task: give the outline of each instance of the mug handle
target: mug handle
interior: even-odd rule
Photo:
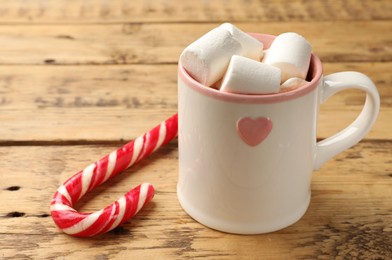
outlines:
[[[346,71],[348,72],[340,72],[329,75],[323,78],[323,83],[320,90],[320,103],[324,103],[327,99],[336,93],[348,89],[358,89],[366,92],[366,100],[360,115],[347,127],[336,134],[321,141],[316,144],[314,165],[314,169],[319,169],[323,164],[334,156],[358,143],[370,130],[374,124],[378,114],[380,105],[380,98],[376,87],[370,78],[363,74],[358,72]]]

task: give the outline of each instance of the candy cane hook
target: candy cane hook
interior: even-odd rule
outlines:
[[[136,187],[124,195],[115,202],[100,210],[93,213],[79,213],[72,207],[76,202],[88,192],[144,158],[177,136],[178,128],[177,119],[179,115],[175,114],[143,135],[128,143],[77,173],[63,184],[59,187],[52,200],[50,209],[52,217],[56,225],[64,232],[72,236],[85,237],[89,237],[107,232],[120,225],[132,217],[145,205],[154,197],[154,189],[152,184],[144,183]]]

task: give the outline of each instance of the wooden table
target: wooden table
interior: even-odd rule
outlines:
[[[392,259],[392,21],[392,2],[388,0],[275,1],[271,0],[165,1],[79,1],[3,0],[0,6],[0,257],[4,259],[179,259],[198,258],[221,259],[356,259]],[[377,85],[381,96],[381,111],[373,130],[359,144],[335,157],[313,175],[311,204],[305,216],[297,223],[281,231],[262,235],[244,236],[223,233],[206,228],[189,217],[181,208],[176,197],[178,162],[177,140],[172,142],[152,156],[87,195],[77,206],[80,211],[94,211],[110,203],[137,184],[144,181],[152,182],[157,190],[154,200],[129,222],[107,234],[89,239],[74,238],[59,232],[51,219],[49,209],[51,198],[58,186],[79,170],[161,122],[177,110],[177,61],[183,47],[226,20],[246,31],[276,34],[288,31],[295,31],[305,36],[312,44],[314,52],[323,60],[325,74],[346,70],[356,70],[369,75]],[[345,91],[329,100],[321,109],[317,137],[323,139],[343,128],[357,116],[364,101],[364,94],[357,91]]]

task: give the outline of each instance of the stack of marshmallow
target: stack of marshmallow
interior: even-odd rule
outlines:
[[[310,62],[311,52],[311,46],[303,36],[291,32],[282,34],[276,37],[268,50],[263,50],[263,43],[250,36],[229,23],[225,23],[209,32],[188,46],[181,55],[180,60],[183,66],[191,77],[203,85],[219,89],[226,92],[245,94],[270,94],[289,91],[305,85]]]

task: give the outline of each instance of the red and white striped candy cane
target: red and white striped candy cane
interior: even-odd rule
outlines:
[[[102,158],[102,159],[88,166],[83,170],[77,173],[63,184],[59,187],[52,200],[50,209],[52,217],[56,225],[64,232],[73,236],[84,237],[88,237],[104,233],[111,230],[120,225],[132,217],[145,205],[151,200],[154,195],[154,187],[150,184],[144,183],[136,187],[127,193],[110,205],[100,210],[93,213],[79,213],[73,207],[74,202],[75,203],[88,192],[144,158],[176,137],[178,132],[177,113],[148,132]]]

